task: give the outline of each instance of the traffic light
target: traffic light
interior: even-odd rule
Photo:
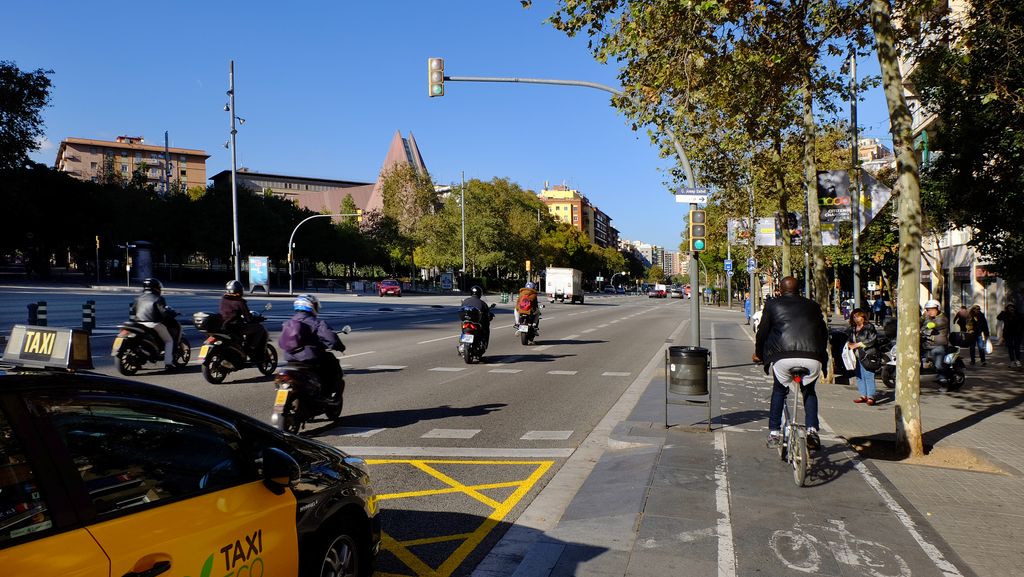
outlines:
[[[356,212],[357,224],[361,224],[363,220],[363,209],[357,209]]]
[[[444,60],[441,58],[428,58],[428,85],[430,97],[444,96]]]
[[[704,210],[698,210],[694,209],[689,211],[689,223],[688,223],[690,242],[690,252],[697,252],[705,250],[706,246],[706,214]]]

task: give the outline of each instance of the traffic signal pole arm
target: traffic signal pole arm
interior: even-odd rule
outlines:
[[[289,278],[289,295],[293,295],[293,254],[294,238],[296,233],[301,226],[310,220],[317,218],[332,217],[356,217],[360,222],[363,216],[363,212],[360,208],[356,213],[336,214],[319,214],[308,217],[299,222],[293,230],[290,236],[288,244],[287,254]]]

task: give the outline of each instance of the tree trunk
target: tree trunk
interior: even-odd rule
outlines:
[[[803,156],[804,176],[806,184],[808,223],[810,232],[809,241],[811,259],[812,295],[807,295],[818,303],[823,315],[827,317],[829,297],[822,244],[819,204],[817,192],[817,175],[815,155],[815,134],[816,128],[813,111],[813,98],[811,76],[811,70],[809,65],[805,72],[803,92],[803,109],[804,146]]]
[[[919,296],[922,226],[918,165],[915,151],[913,147],[912,116],[904,98],[902,78],[897,59],[895,32],[892,26],[890,0],[871,0],[871,20],[890,118],[894,147],[897,157],[898,189],[900,193],[898,208],[900,236],[899,258],[901,267],[898,287],[897,320],[898,324],[897,349],[897,383],[895,421],[897,449],[914,457],[923,455],[922,426],[919,399],[920,387]]]
[[[774,140],[772,164],[773,180],[776,196],[779,200],[779,204],[782,218],[782,239],[783,243],[781,248],[782,268],[782,277],[791,276],[792,272],[791,261],[791,244],[792,240],[788,226],[788,195],[785,189],[784,174],[782,169],[781,146],[780,136],[776,134]]]

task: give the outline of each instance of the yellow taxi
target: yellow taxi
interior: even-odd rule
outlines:
[[[79,330],[17,325],[12,331],[0,368],[0,567],[5,577],[159,577],[317,577],[371,574],[381,537],[376,498],[364,462],[325,444],[284,433],[254,419],[208,401],[154,386],[82,371],[92,368],[88,334]]]

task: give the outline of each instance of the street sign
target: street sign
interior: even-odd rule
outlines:
[[[724,262],[724,270],[727,271],[732,271],[733,269],[733,261],[730,259],[726,259]]]
[[[755,258],[748,258],[747,263],[747,271],[749,272],[753,272],[755,271],[757,267],[757,263]]]
[[[677,203],[703,204],[707,203],[708,194],[676,194],[675,197]]]
[[[867,284],[867,291],[872,292],[876,291],[877,285],[876,286],[876,281],[868,281]]]
[[[595,280],[597,281],[595,282],[603,282],[604,280],[603,276],[597,276]]]

